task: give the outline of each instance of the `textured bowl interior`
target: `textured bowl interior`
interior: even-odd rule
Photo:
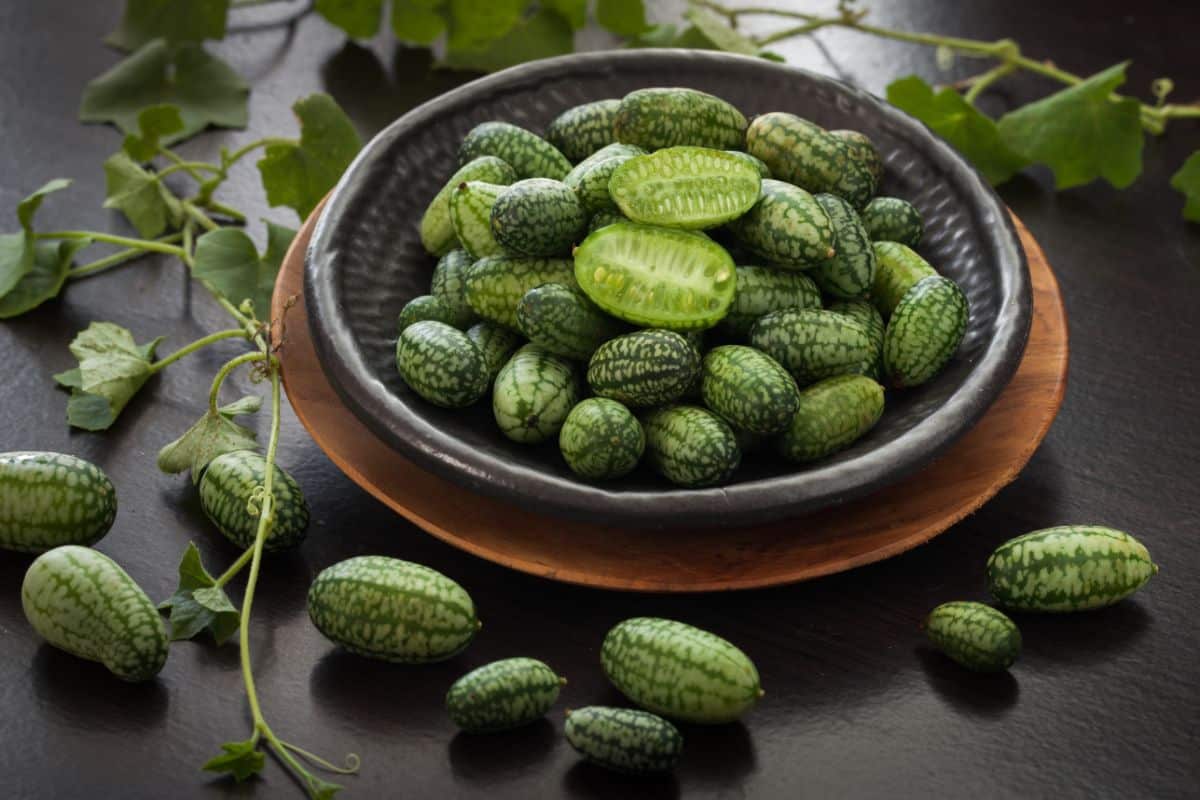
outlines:
[[[368,145],[341,180],[318,225],[306,259],[305,290],[316,347],[324,370],[350,408],[380,437],[423,466],[478,491],[574,517],[651,527],[746,524],[789,516],[856,498],[895,480],[928,462],[980,417],[1012,376],[1022,354],[1032,314],[1028,271],[1012,223],[997,196],[963,160],[920,123],[870,95],[823,76],[758,59],[702,51],[644,50],[575,55],[528,64],[481,79],[414,109],[382,132]],[[560,111],[578,103],[622,95],[641,86],[687,86],[714,93],[737,105],[747,116],[778,109],[796,113],[829,128],[851,128],[867,133],[878,146],[887,166],[881,192],[913,201],[925,218],[926,232],[919,252],[964,289],[972,308],[965,340],[946,370],[923,388],[888,394],[885,415],[875,429],[849,449],[817,464],[799,468],[760,451],[747,457],[729,485],[701,490],[675,489],[644,467],[625,479],[601,487],[581,482],[565,467],[554,441],[534,448],[510,442],[496,429],[487,399],[468,410],[442,410],[419,399],[399,378],[394,363],[396,314],[411,297],[427,293],[435,260],[421,250],[416,224],[428,202],[455,168],[458,143],[473,125],[499,118],[539,132]]]

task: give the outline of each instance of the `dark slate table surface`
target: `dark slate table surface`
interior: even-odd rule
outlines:
[[[1062,284],[1071,323],[1071,384],[1058,422],[1021,477],[979,512],[924,548],[884,563],[799,586],[730,595],[649,598],[573,588],[513,573],[443,545],[385,509],[338,472],[287,413],[279,458],[304,486],[314,517],[309,541],[298,553],[269,561],[254,610],[253,657],[265,712],[279,733],[330,757],[354,750],[363,756],[362,774],[345,782],[359,796],[455,797],[806,796],[1195,796],[1200,778],[1200,593],[1200,503],[1196,489],[1200,424],[1200,226],[1186,226],[1166,180],[1200,141],[1194,122],[1146,143],[1144,177],[1126,192],[1099,183],[1055,195],[1049,174],[1035,171],[1000,192],[1042,242]],[[18,588],[28,557],[0,553],[0,785],[15,797],[301,796],[276,764],[254,785],[237,786],[197,771],[223,740],[246,737],[249,725],[234,646],[179,643],[157,682],[133,687],[38,642],[21,615]],[[103,466],[120,489],[121,514],[99,549],[115,557],[157,599],[173,590],[175,566],[186,541],[195,539],[211,564],[227,563],[236,553],[205,523],[187,479],[159,474],[153,455],[198,415],[211,374],[236,348],[218,346],[167,370],[142,392],[113,429],[102,435],[70,431],[50,375],[72,363],[66,345],[90,320],[107,319],[175,347],[223,324],[221,312],[173,261],[143,263],[70,286],[62,299],[0,327],[0,450],[45,449],[77,453]],[[729,637],[755,657],[768,695],[742,725],[686,730],[687,752],[675,778],[635,785],[580,763],[561,737],[561,706],[619,700],[598,669],[598,645],[608,626],[633,613],[679,617]],[[47,203],[40,218],[51,225],[127,231],[115,214],[103,211],[102,160],[120,144],[112,128],[79,125],[74,117],[83,84],[118,60],[100,41],[119,16],[118,2],[10,0],[0,5],[0,210],[52,176],[75,177],[75,187]],[[982,563],[994,545],[1024,530],[1072,521],[1099,521],[1136,532],[1163,567],[1146,592],[1110,610],[1072,617],[1021,618],[1027,650],[1010,676],[980,678],[966,674],[923,645],[916,624],[938,601],[983,597]],[[1184,3],[877,2],[879,23],[977,37],[1018,39],[1027,51],[1084,74],[1131,57],[1130,89],[1145,94],[1153,77],[1172,75],[1181,100],[1200,96],[1200,17]],[[234,35],[216,48],[253,82],[250,130],[206,135],[183,149],[199,156],[293,127],[290,102],[316,89],[331,91],[367,135],[464,76],[430,71],[429,54],[380,41],[359,47],[311,15],[294,30]],[[308,623],[303,598],[312,575],[337,560],[369,552],[408,558],[441,570],[469,587],[487,624],[474,646],[446,665],[390,666],[337,652]],[[505,738],[456,737],[440,703],[448,683],[467,668],[517,653],[543,658],[571,679],[551,719]],[[940,75],[931,51],[827,30],[818,40],[781,46],[792,62],[836,75],[880,93],[890,79],[913,71],[944,80],[969,74],[980,65],[962,60]],[[228,187],[233,202],[292,225],[291,211],[264,207],[255,170],[247,166]],[[995,112],[1051,88],[1032,77],[1007,84],[986,99]]]

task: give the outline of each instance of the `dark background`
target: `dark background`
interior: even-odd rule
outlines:
[[[799,586],[740,594],[675,597],[622,595],[565,586],[507,571],[449,548],[397,517],[344,478],[287,412],[279,458],[303,486],[314,513],[310,538],[299,553],[269,560],[254,607],[253,656],[264,711],[278,734],[335,759],[351,749],[363,755],[361,776],[343,781],[359,797],[898,796],[1195,796],[1200,775],[1199,501],[1196,489],[1200,366],[1200,226],[1184,224],[1168,178],[1200,143],[1200,122],[1179,122],[1145,147],[1145,175],[1126,192],[1099,183],[1055,195],[1049,174],[1035,171],[1000,190],[1041,241],[1062,284],[1071,325],[1071,384],[1059,420],[1023,475],[977,514],[923,548],[885,563]],[[8,797],[301,796],[276,764],[256,784],[237,786],[197,770],[221,743],[250,733],[235,645],[179,643],[156,683],[131,686],[38,642],[21,614],[18,587],[29,557],[0,553],[0,785]],[[51,374],[73,364],[66,345],[90,320],[107,319],[130,328],[140,341],[165,333],[164,353],[226,323],[204,291],[192,291],[180,263],[150,260],[72,285],[61,299],[0,327],[0,449],[58,449],[101,464],[119,487],[121,514],[99,549],[115,557],[155,600],[171,593],[182,548],[194,539],[215,573],[237,554],[203,519],[188,478],[158,473],[154,454],[200,414],[211,375],[238,348],[217,345],[172,367],[145,388],[112,430],[100,435],[69,430]],[[674,778],[635,784],[581,764],[561,737],[561,707],[619,701],[598,667],[598,645],[608,626],[631,614],[660,614],[687,620],[732,639],[757,661],[768,696],[742,725],[686,730],[687,752]],[[75,177],[74,188],[47,201],[41,224],[128,232],[116,214],[104,211],[101,161],[120,146],[113,128],[77,124],[76,111],[84,83],[119,60],[100,40],[120,16],[118,2],[8,0],[0,4],[0,211],[51,177]],[[982,564],[997,543],[1032,528],[1089,520],[1128,529],[1146,544],[1163,570],[1136,599],[1104,611],[1065,617],[1019,617],[1027,649],[1010,675],[978,678],[925,647],[916,625],[933,604],[956,598],[984,599]],[[874,2],[876,24],[983,38],[1014,37],[1027,52],[1084,75],[1130,57],[1129,91],[1146,96],[1153,77],[1171,75],[1179,102],[1200,97],[1200,13],[1174,2],[908,2]],[[362,47],[311,15],[294,29],[232,35],[215,49],[252,81],[250,130],[205,135],[182,150],[204,158],[266,134],[294,134],[289,104],[315,89],[329,90],[369,136],[413,105],[470,77],[431,71],[428,51],[400,49],[386,39]],[[429,564],[467,586],[486,626],[470,650],[446,664],[412,668],[372,662],[335,651],[308,622],[303,599],[313,574],[337,560],[370,552]],[[442,709],[443,692],[457,675],[492,659],[520,654],[543,658],[571,680],[550,720],[508,736],[457,737]],[[796,64],[838,76],[881,94],[888,81],[914,71],[942,83],[983,69],[967,59],[940,73],[931,50],[830,30],[777,48]],[[265,208],[255,168],[246,163],[223,192],[233,204],[296,225],[290,210]],[[985,100],[997,112],[1053,89],[1035,77],[1008,79]],[[603,46],[604,36],[588,31],[580,46]]]

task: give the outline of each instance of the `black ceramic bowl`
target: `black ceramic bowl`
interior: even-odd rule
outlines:
[[[865,495],[928,463],[980,418],[1014,373],[1022,355],[1031,318],[1030,283],[1023,253],[1005,207],[983,179],[953,150],[914,119],[866,93],[826,77],[759,59],[701,51],[630,50],[568,56],[522,65],[476,81],[420,106],[393,123],[368,144],[341,180],[319,222],[307,256],[305,290],[316,349],[327,376],[354,413],[400,453],[436,473],[471,488],[527,507],[594,521],[653,527],[742,525],[790,516]],[[555,440],[534,448],[509,441],[495,427],[488,398],[467,410],[444,410],[424,402],[402,383],[394,364],[396,314],[410,298],[427,292],[435,260],[422,251],[416,225],[427,203],[455,168],[458,143],[475,124],[497,118],[540,132],[557,113],[576,104],[623,94],[647,86],[691,86],[724,97],[749,116],[775,110],[793,112],[829,128],[851,128],[867,133],[880,149],[887,167],[880,193],[908,198],[923,214],[927,230],[919,252],[964,289],[972,308],[965,340],[945,371],[920,389],[888,393],[886,413],[875,429],[849,449],[816,464],[799,468],[765,453],[751,454],[728,485],[698,490],[677,489],[644,467],[614,484],[594,485],[577,480],[563,462]]]

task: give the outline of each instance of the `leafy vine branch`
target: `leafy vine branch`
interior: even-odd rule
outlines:
[[[693,5],[711,10],[725,18],[736,29],[742,16],[764,16],[802,20],[800,24],[752,39],[761,47],[801,35],[809,34],[825,27],[839,27],[882,38],[934,47],[971,57],[998,59],[1001,63],[995,67],[963,82],[969,89],[964,98],[971,104],[991,84],[1011,73],[1022,70],[1043,76],[1067,85],[1078,85],[1086,79],[1057,67],[1053,62],[1035,60],[1024,55],[1018,43],[1008,38],[990,41],[905,31],[866,24],[863,20],[870,12],[866,9],[855,9],[853,2],[840,1],[837,14],[825,17],[803,12],[756,6],[732,7],[708,0],[694,0]],[[1174,87],[1169,78],[1160,78],[1155,84],[1156,103],[1139,103],[1142,126],[1150,133],[1161,135],[1168,120],[1182,118],[1200,118],[1200,103],[1169,104],[1164,101]]]

